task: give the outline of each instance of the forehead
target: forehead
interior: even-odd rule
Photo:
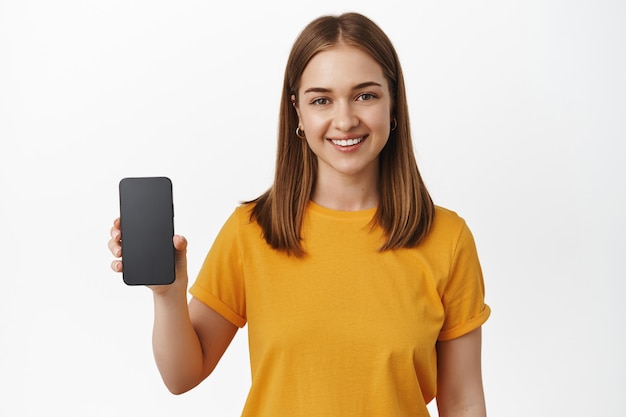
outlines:
[[[368,53],[354,46],[341,44],[318,53],[312,58],[303,71],[300,82],[300,91],[303,92],[310,88],[320,88],[333,89],[351,88],[356,85],[366,82],[376,82],[387,88],[387,84],[382,68]]]

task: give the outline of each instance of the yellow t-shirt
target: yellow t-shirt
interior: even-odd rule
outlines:
[[[190,292],[237,326],[248,325],[252,383],[242,417],[305,417],[319,416],[364,417],[404,417],[429,416],[425,405],[436,396],[436,341],[456,338],[482,325],[491,313],[484,301],[483,278],[473,238],[464,220],[451,211],[437,207],[433,227],[426,239],[416,248],[378,252],[383,240],[381,229],[369,227],[376,209],[353,212],[334,211],[310,202],[301,233],[306,256],[300,259],[272,249],[264,240],[258,223],[250,221],[249,206],[238,206],[218,235]]]

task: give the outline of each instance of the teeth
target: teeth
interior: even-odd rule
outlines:
[[[359,143],[364,139],[362,138],[355,138],[357,139],[337,140],[332,140],[333,144],[340,146],[351,146],[355,145]]]

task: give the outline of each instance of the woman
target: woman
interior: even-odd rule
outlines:
[[[174,393],[185,392],[204,380],[212,371],[240,326],[248,325],[252,383],[242,416],[428,416],[426,404],[436,396],[440,416],[485,416],[481,369],[481,327],[491,313],[484,301],[483,280],[473,238],[464,221],[453,212],[434,205],[420,177],[413,152],[402,71],[392,43],[376,24],[360,14],[349,13],[338,16],[325,16],[312,21],[295,41],[287,64],[282,95],[275,183],[261,196],[236,208],[218,235],[190,291],[193,297],[187,305],[186,239],[174,236],[177,253],[177,276],[173,285],[153,287],[155,310],[153,345],[156,362],[167,387]],[[119,221],[114,222],[109,246],[115,257],[121,255]],[[121,259],[112,263],[114,271],[122,271]]]

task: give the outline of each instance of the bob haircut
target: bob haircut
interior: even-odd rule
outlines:
[[[262,229],[264,238],[271,247],[298,256],[304,255],[300,232],[305,211],[316,183],[317,157],[310,149],[306,141],[297,137],[295,133],[299,119],[292,103],[292,96],[296,97],[302,73],[309,62],[316,54],[340,44],[354,46],[369,54],[381,67],[388,82],[392,101],[392,116],[397,122],[397,127],[391,131],[389,140],[379,155],[379,202],[372,226],[378,225],[383,229],[386,239],[380,250],[414,247],[420,243],[430,230],[434,215],[434,205],[420,175],[413,150],[404,80],[397,53],[387,35],[371,20],[359,13],[347,13],[336,16],[323,16],[314,20],[306,26],[294,43],[286,67],[280,107],[277,156],[274,184],[263,195],[247,203],[254,203],[251,213],[251,220],[255,220]]]

